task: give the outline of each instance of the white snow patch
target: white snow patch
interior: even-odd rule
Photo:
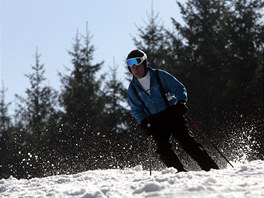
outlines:
[[[161,171],[152,171],[151,177],[148,170],[143,170],[141,166],[123,169],[97,170],[83,172],[72,175],[59,175],[42,178],[24,179],[19,180],[12,177],[0,180],[0,197],[11,198],[43,198],[47,197],[52,198],[126,198],[140,198],[144,197],[155,198],[171,198],[180,197],[189,198],[193,197],[198,198],[210,197],[217,198],[245,198],[264,198],[264,161],[260,160],[255,161],[242,163],[234,163],[234,168],[229,167],[221,170],[213,170],[209,172],[201,171],[192,171],[185,173],[178,173],[174,168],[167,168]]]

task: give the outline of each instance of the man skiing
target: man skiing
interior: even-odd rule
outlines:
[[[159,154],[160,160],[168,167],[175,167],[179,172],[187,170],[174,152],[170,142],[170,137],[173,136],[180,144],[185,152],[193,158],[203,170],[208,171],[212,168],[215,169],[220,169],[205,150],[202,145],[197,142],[192,135],[188,127],[187,122],[184,116],[187,110],[186,101],[187,103],[187,91],[183,84],[180,82],[173,76],[167,72],[162,70],[156,70],[148,66],[148,62],[147,55],[141,50],[133,50],[127,55],[126,64],[129,70],[134,75],[128,89],[128,96],[132,114],[148,136],[152,136],[157,146],[157,150],[156,153]]]

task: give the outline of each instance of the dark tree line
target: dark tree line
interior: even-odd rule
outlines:
[[[73,41],[72,48],[68,52],[71,59],[70,66],[65,73],[60,73],[61,87],[59,93],[46,84],[44,64],[41,64],[40,53],[36,51],[32,72],[26,76],[30,82],[30,86],[25,92],[25,97],[16,96],[17,105],[14,117],[9,116],[8,109],[10,104],[5,102],[6,88],[2,87],[0,95],[0,178],[6,178],[12,175],[18,178],[40,177],[54,174],[73,173],[90,169],[120,168],[138,165],[148,166],[147,155],[146,139],[135,123],[129,112],[127,101],[126,88],[117,78],[118,69],[114,64],[107,79],[106,73],[98,77],[98,73],[105,66],[104,62],[94,63],[93,57],[95,50],[88,32],[84,35],[77,33]],[[263,69],[264,39],[263,10],[264,2],[256,0],[229,0],[225,1],[211,0],[188,0],[185,5],[178,3],[185,24],[181,24],[172,18],[173,29],[168,29],[161,24],[159,16],[152,12],[145,27],[138,27],[138,35],[133,38],[135,47],[143,50],[148,54],[150,66],[167,70],[173,74],[186,85],[189,94],[189,114],[196,120],[200,121],[205,132],[229,157],[234,157],[234,151],[246,153],[249,159],[257,158],[262,160],[264,155],[263,106]],[[127,78],[132,78],[128,71]]]

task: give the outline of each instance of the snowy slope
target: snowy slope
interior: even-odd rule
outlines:
[[[121,170],[117,169],[88,171],[72,175],[61,175],[42,178],[35,178],[28,180],[18,180],[14,178],[4,179],[0,179],[0,197],[11,198],[55,197],[66,198],[80,197],[81,198],[103,198],[107,197],[112,198],[122,198],[139,197],[160,198],[164,197],[169,198],[182,197],[187,198],[191,197],[200,198],[218,197],[225,198],[241,198],[245,197],[252,198],[264,198],[264,161],[258,160],[242,164],[238,163],[234,163],[234,168],[229,167],[222,170],[214,170],[209,172],[199,171],[192,171],[185,173],[176,173],[176,170],[172,168],[167,168],[159,172],[155,170],[150,177],[149,171],[142,170],[140,166],[134,168]]]

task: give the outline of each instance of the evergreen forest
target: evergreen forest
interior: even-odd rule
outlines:
[[[130,114],[126,88],[122,82],[117,79],[118,68],[114,66],[109,70],[110,78],[106,78],[105,74],[98,75],[104,66],[104,61],[94,62],[95,47],[88,31],[84,34],[77,32],[68,54],[71,60],[67,72],[61,71],[58,76],[61,83],[61,89],[57,91],[47,83],[48,78],[45,74],[45,67],[40,52],[36,50],[33,61],[31,72],[25,76],[31,85],[25,90],[25,97],[16,95],[17,105],[14,116],[8,115],[10,104],[4,99],[8,88],[2,87],[0,91],[0,178],[7,178],[11,176],[18,178],[42,177],[59,174],[70,174],[88,170],[132,167],[138,165],[148,168],[149,159],[146,137]],[[247,159],[245,160],[264,159],[263,71],[264,61],[264,1],[254,0],[187,0],[184,4],[176,2],[180,9],[184,23],[180,23],[172,17],[171,22],[173,28],[168,29],[160,21],[160,16],[153,12],[147,18],[147,24],[143,27],[138,27],[138,34],[132,37],[135,49],[140,49],[146,52],[151,67],[168,71],[184,84],[188,91],[188,113],[213,143],[231,160]],[[225,163],[208,142],[194,129],[194,134],[224,168]],[[181,150],[176,141],[174,145],[178,155],[190,166],[194,166]],[[153,164],[154,168],[158,169],[162,167],[161,161],[156,160]],[[132,78],[131,74],[127,71],[126,76],[127,82]]]

